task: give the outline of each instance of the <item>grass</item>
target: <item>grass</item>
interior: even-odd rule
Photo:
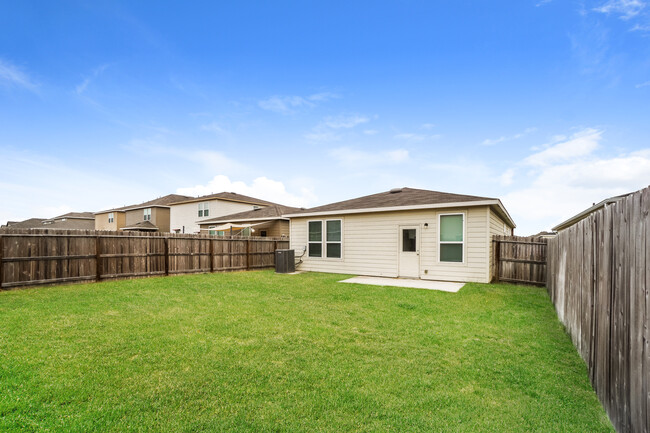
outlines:
[[[586,369],[559,322],[544,289],[507,285],[468,284],[457,293],[336,283],[343,276],[326,274],[277,275],[269,271],[142,279],[0,292],[0,431],[133,432],[147,431],[328,432],[350,431],[437,432],[609,432],[613,430],[588,381]]]

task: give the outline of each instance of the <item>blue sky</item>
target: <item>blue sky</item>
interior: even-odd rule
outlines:
[[[313,206],[404,186],[501,198],[517,223],[517,234],[526,235],[547,229],[601,199],[650,185],[650,0],[373,2],[0,2],[0,222],[58,215],[70,211],[92,211],[139,202],[175,192],[193,195],[224,191],[235,191],[290,205]]]

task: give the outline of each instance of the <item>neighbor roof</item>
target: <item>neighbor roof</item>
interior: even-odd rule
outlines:
[[[121,230],[127,231],[132,230],[156,231],[159,229],[159,228],[149,221],[141,221],[135,224],[125,227],[124,226]]]
[[[587,217],[591,214],[604,207],[605,205],[617,202],[628,195],[633,194],[631,193],[611,197],[604,200],[577,214],[563,222],[552,228],[553,231],[557,231],[565,229],[574,224]]]
[[[95,214],[100,214],[117,211],[122,212],[134,209],[137,209],[149,207],[169,207],[170,204],[184,200],[192,199],[192,197],[182,195],[174,194],[171,194],[152,200],[138,204],[115,208],[98,212],[95,212]]]
[[[284,215],[288,217],[293,217],[347,213],[373,212],[394,210],[421,209],[436,207],[446,207],[459,206],[471,204],[476,205],[495,205],[504,218],[515,228],[514,222],[499,199],[493,198],[458,194],[404,187],[394,189],[376,194],[361,197],[307,209]]]
[[[267,206],[270,205],[276,205],[277,203],[267,201],[251,197],[233,192],[223,192],[219,193],[213,194],[197,197],[188,197],[173,203],[174,205],[208,200],[212,200],[216,199],[230,201],[247,203],[254,204],[259,204]]]
[[[282,215],[301,211],[303,209],[279,205],[270,205],[272,206],[263,207],[254,210],[246,211],[228,215],[216,217],[211,219],[199,221],[199,224],[229,222],[238,222],[245,221],[282,219]]]
[[[53,220],[57,220],[65,218],[80,219],[93,219],[94,221],[94,214],[91,212],[70,212],[63,215],[58,216],[50,219],[48,219],[48,221]]]
[[[43,228],[43,221],[46,221],[46,219],[36,218],[32,218],[18,222],[7,222],[6,228]]]

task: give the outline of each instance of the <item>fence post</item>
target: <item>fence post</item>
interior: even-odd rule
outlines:
[[[4,266],[2,261],[3,257],[3,253],[4,241],[3,243],[4,237],[0,235],[0,290],[2,289],[3,277],[3,268]]]
[[[494,254],[495,258],[495,275],[496,281],[497,283],[500,279],[500,244],[499,240],[495,240],[495,250]]]
[[[98,283],[101,279],[102,272],[101,263],[101,240],[99,235],[98,234],[95,238],[95,244],[96,250],[95,254],[96,266],[96,280]]]
[[[249,270],[250,268],[250,239],[246,239],[246,269]]]
[[[164,238],[165,256],[164,255],[165,263],[165,275],[169,275],[169,239],[166,235]]]

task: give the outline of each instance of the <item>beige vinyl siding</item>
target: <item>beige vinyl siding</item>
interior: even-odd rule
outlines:
[[[487,229],[487,206],[480,207],[383,212],[360,214],[334,215],[323,217],[304,217],[291,219],[291,247],[299,255],[307,245],[307,223],[311,220],[342,219],[342,259],[312,258],[304,254],[299,270],[337,273],[397,277],[399,266],[399,225],[416,225],[420,227],[420,278],[437,280],[486,282],[489,276],[488,264]],[[438,225],[439,215],[448,213],[463,213],[465,217],[465,226],[464,263],[450,263],[440,262],[438,256]]]
[[[111,223],[108,222],[108,216],[110,212],[107,212],[95,215],[95,230],[107,230],[116,231],[120,229],[125,226],[126,220],[124,212],[113,211],[114,217],[114,221]]]
[[[494,235],[511,235],[511,227],[496,213],[490,209],[488,210],[489,230],[489,234],[488,238],[489,246],[489,280],[491,281],[494,276],[495,271],[494,266],[494,245],[492,239]],[[505,223],[506,230],[504,230],[504,225]]]

